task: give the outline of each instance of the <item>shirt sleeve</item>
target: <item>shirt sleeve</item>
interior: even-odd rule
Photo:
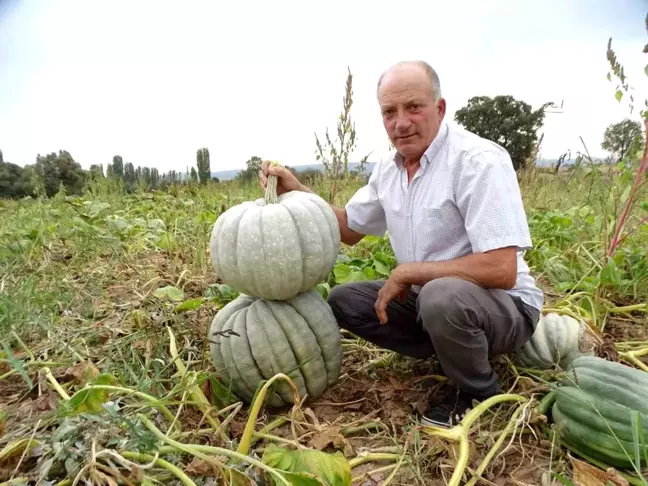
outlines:
[[[358,190],[352,197],[345,206],[349,228],[359,233],[366,235],[383,236],[386,231],[386,220],[384,210],[378,196],[378,183],[381,163],[377,163],[374,167],[367,184]]]
[[[465,227],[474,252],[479,253],[505,247],[514,246],[523,251],[532,247],[531,237],[516,174],[509,155],[504,149],[484,151],[466,159],[462,165],[455,186],[456,203],[464,219]]]

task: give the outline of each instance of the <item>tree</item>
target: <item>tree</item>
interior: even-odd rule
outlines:
[[[38,155],[35,167],[36,176],[41,179],[45,193],[49,198],[57,194],[61,185],[71,194],[81,194],[85,181],[85,174],[79,163],[74,160],[69,152],[60,149],[58,154],[53,152],[45,156]]]
[[[210,161],[209,150],[206,148],[202,148],[197,151],[197,160],[198,176],[202,184],[204,184],[211,179]]]
[[[92,164],[89,170],[89,174],[91,179],[94,180],[100,179],[104,177],[103,168],[101,164]]]
[[[193,167],[192,166],[190,173],[190,180],[193,182],[197,182],[198,180],[198,175],[195,168]]]
[[[617,123],[611,124],[606,128],[601,146],[604,149],[610,152],[617,157],[617,162],[621,161],[628,153],[632,147],[640,148],[644,145],[644,140],[642,126],[639,122],[627,118],[622,121]]]
[[[134,166],[132,162],[129,162],[124,165],[124,171],[123,178],[126,188],[128,192],[134,192],[136,187],[137,179],[135,170]]]
[[[20,167],[16,164],[8,162],[4,162],[0,154],[0,198],[21,198],[32,194],[32,190],[29,169]]]
[[[122,156],[116,155],[113,157],[112,168],[112,172],[115,178],[122,179],[124,174],[124,168]]]
[[[469,131],[496,143],[508,151],[513,163],[515,170],[523,168],[532,155],[537,141],[537,131],[543,124],[545,113],[545,108],[552,105],[552,103],[545,103],[537,110],[533,111],[530,105],[509,95],[500,95],[492,98],[487,96],[477,96],[470,99],[465,107],[458,110],[455,115],[455,120]]]
[[[258,177],[258,172],[260,171],[263,160],[257,156],[252,156],[246,163],[246,169],[242,170],[237,174],[236,178],[243,181],[248,182],[252,180],[256,177]]]

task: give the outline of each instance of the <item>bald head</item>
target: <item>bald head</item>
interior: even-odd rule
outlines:
[[[385,128],[393,145],[404,158],[406,163],[418,164],[421,157],[438,133],[446,111],[445,101],[441,96],[440,84],[436,71],[423,61],[407,61],[396,64],[383,73],[378,81],[377,96]]]
[[[439,77],[435,70],[426,62],[421,60],[416,60],[412,61],[402,61],[392,66],[382,73],[378,80],[377,89],[379,95],[382,82],[397,79],[401,80],[406,79],[416,80],[423,74],[429,84],[430,91],[435,101],[439,100],[442,96]]]

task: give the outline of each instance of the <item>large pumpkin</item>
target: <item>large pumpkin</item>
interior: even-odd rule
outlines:
[[[581,356],[574,359],[561,384],[556,390],[555,399],[551,411],[552,418],[562,439],[582,454],[601,461],[612,466],[631,469],[637,458],[634,452],[639,452],[639,459],[644,466],[648,452],[648,373],[622,364],[590,356]],[[640,440],[635,449],[635,436]]]
[[[543,369],[549,369],[559,366],[563,369],[567,369],[573,360],[582,355],[587,355],[591,356],[595,354],[595,349],[600,340],[585,322],[580,322],[572,317],[555,313],[550,313],[540,317],[533,335],[522,347],[517,354],[518,361],[525,366]]]
[[[211,356],[217,372],[237,396],[246,402],[250,402],[259,384],[279,373],[287,374],[295,383],[302,398],[306,395],[316,399],[339,378],[342,354],[339,329],[331,308],[316,290],[311,290],[284,301],[273,301],[246,295],[242,295],[222,308],[213,319],[210,331]],[[285,381],[280,381],[267,403],[274,407],[293,403],[293,395],[290,387]]]
[[[234,206],[220,215],[213,228],[210,247],[212,265],[220,279],[241,293],[274,300],[284,300],[311,289],[327,278],[335,263],[340,249],[340,233],[337,219],[331,207],[317,194],[294,191],[276,197],[276,180],[272,180],[265,197]]]

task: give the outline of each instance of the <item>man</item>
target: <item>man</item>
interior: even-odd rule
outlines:
[[[509,155],[503,148],[474,134],[444,123],[446,108],[437,74],[426,62],[414,61],[395,64],[379,79],[377,95],[385,129],[397,152],[375,166],[367,184],[356,193],[344,208],[333,208],[338,219],[343,242],[352,246],[368,234],[381,235],[388,233],[398,263],[388,280],[347,284],[335,287],[328,300],[341,327],[376,345],[416,358],[437,357],[445,374],[458,390],[422,414],[422,423],[451,426],[456,423],[475,400],[479,401],[500,392],[499,382],[489,363],[489,357],[516,351],[532,336],[543,304],[543,294],[536,286],[523,257],[523,251],[531,247],[531,240],[516,175]],[[278,176],[279,191],[308,190],[287,170],[263,164],[260,177],[263,188],[270,173]]]

